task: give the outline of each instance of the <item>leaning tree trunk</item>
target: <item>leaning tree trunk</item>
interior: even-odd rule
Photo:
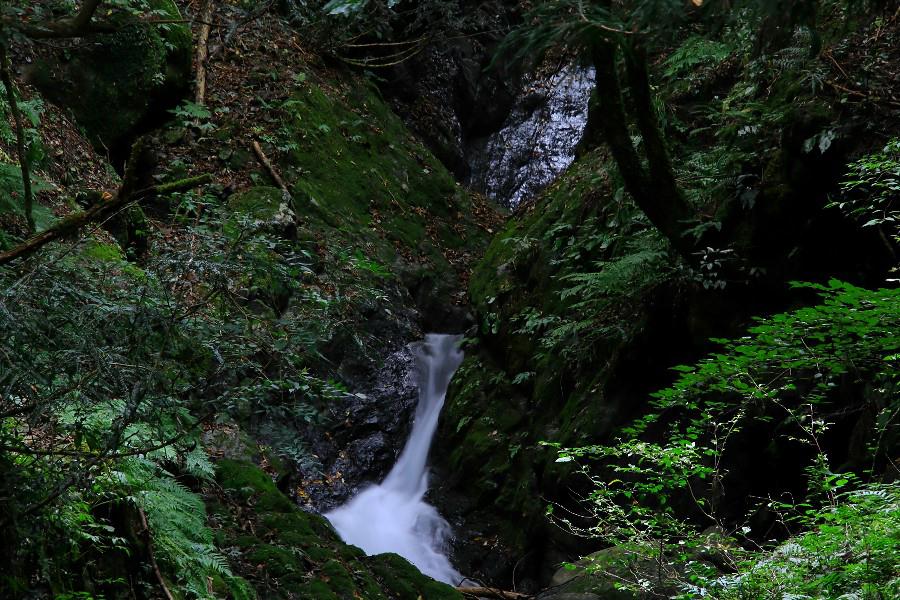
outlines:
[[[667,149],[654,108],[645,52],[638,46],[625,52],[625,62],[632,102],[632,108],[643,143],[648,165],[651,191],[664,208],[655,223],[670,240],[677,236],[684,239],[686,230],[697,218],[697,214],[686,201],[678,186]],[[685,250],[694,249],[694,244],[687,239]]]
[[[599,127],[602,138],[607,144],[621,174],[628,192],[653,225],[665,236],[676,250],[690,263],[696,263],[698,242],[686,234],[698,217],[680,193],[653,108],[645,61],[640,54],[629,54],[626,59],[626,68],[633,104],[632,108],[642,139],[648,165],[645,169],[632,141],[616,63],[616,46],[611,42],[596,43],[591,52],[596,72],[596,89],[597,109],[591,112],[589,127]]]

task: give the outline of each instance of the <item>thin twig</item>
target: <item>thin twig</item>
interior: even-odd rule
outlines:
[[[138,508],[142,526],[142,533],[145,537],[146,541],[148,554],[154,573],[167,600],[175,600],[166,583],[156,560],[152,542],[152,538],[147,518],[143,509]]]

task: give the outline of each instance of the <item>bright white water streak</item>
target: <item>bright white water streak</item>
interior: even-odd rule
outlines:
[[[463,359],[463,353],[458,346],[461,335],[428,334],[424,341],[412,345],[419,366],[419,400],[411,434],[397,462],[381,484],[369,487],[345,504],[326,515],[344,541],[362,548],[369,555],[392,552],[403,556],[431,578],[457,585],[463,578],[453,567],[445,554],[450,526],[424,498],[428,485],[427,458],[450,381]]]

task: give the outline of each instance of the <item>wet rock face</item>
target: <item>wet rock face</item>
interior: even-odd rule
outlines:
[[[333,426],[326,436],[310,435],[311,450],[318,458],[321,465],[300,467],[304,490],[310,496],[298,499],[308,507],[324,512],[343,503],[354,493],[368,484],[380,482],[393,465],[409,434],[418,398],[416,359],[407,345],[388,355],[381,367],[374,372],[368,386],[337,401],[331,412]]]
[[[488,135],[502,126],[514,103],[521,81],[520,66],[501,61],[493,62],[496,50],[506,31],[519,19],[520,4],[509,0],[494,0],[486,2],[458,1],[456,29],[443,31],[443,36],[410,60],[403,61],[384,73],[383,93],[390,98],[393,108],[459,180],[467,180],[469,168],[468,142]]]
[[[473,142],[468,157],[470,169],[470,185],[502,205],[513,207],[531,198],[552,181],[575,160],[575,148],[583,134],[587,121],[589,100],[594,86],[594,73],[592,68],[568,65],[548,75],[536,76],[525,86],[501,129],[489,137]]]

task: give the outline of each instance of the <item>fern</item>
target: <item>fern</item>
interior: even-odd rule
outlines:
[[[710,65],[722,62],[731,54],[732,48],[724,43],[707,39],[699,36],[691,36],[674,52],[667,58],[664,64],[664,73],[667,78],[674,80],[692,72],[698,67],[705,65]]]
[[[208,578],[219,577],[227,583],[231,594],[237,598],[252,598],[252,592],[244,582],[231,573],[226,558],[215,548],[212,531],[207,527],[205,506],[201,498],[175,479],[173,475],[146,458],[129,458],[122,461],[110,475],[110,481],[125,492],[125,499],[145,513],[152,536],[155,551],[159,561],[174,578],[181,589],[190,597],[203,600],[214,599],[207,585]],[[201,473],[210,469],[209,460],[194,456],[187,461]]]
[[[577,297],[583,298],[571,306],[576,309],[589,309],[596,304],[599,299],[626,294],[636,294],[660,279],[660,269],[656,268],[668,255],[662,247],[652,247],[636,251],[611,261],[598,263],[601,270],[594,272],[569,274],[561,278],[565,282],[573,284],[559,292],[560,299],[566,300]]]

